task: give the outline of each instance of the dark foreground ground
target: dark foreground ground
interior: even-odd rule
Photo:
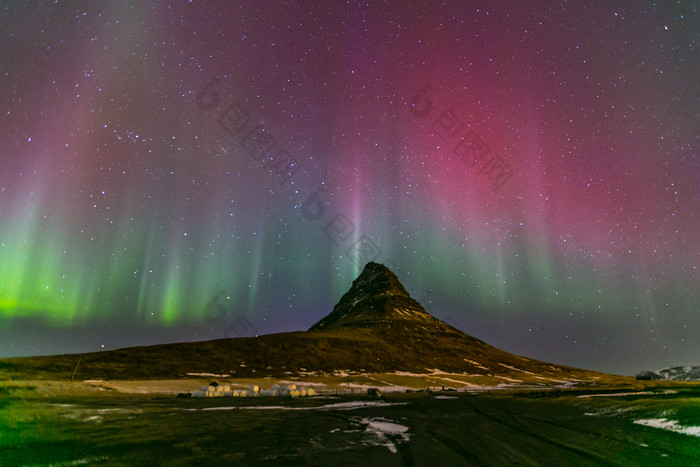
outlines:
[[[13,393],[10,387],[0,397],[0,466],[29,465],[209,465],[259,464],[274,465],[513,465],[700,465],[700,392],[696,389],[678,390],[674,393],[607,397],[579,397],[584,393],[550,394],[473,395],[453,392],[430,394],[391,394],[382,399],[363,399],[348,397],[301,399],[157,399],[147,396],[110,394],[103,397],[67,397],[52,401]],[[667,429],[643,425],[634,421],[653,420]]]

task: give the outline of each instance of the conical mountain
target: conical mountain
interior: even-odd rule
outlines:
[[[412,299],[395,274],[382,264],[370,262],[353,282],[351,287],[334,307],[331,313],[310,328],[306,335],[333,340],[335,348],[325,357],[325,364],[334,359],[334,367],[380,372],[403,371],[425,372],[436,370],[459,373],[496,375],[503,374],[527,375],[547,378],[567,374],[589,374],[584,370],[572,369],[511,354],[490,345],[451,326],[428,314],[416,300]]]
[[[293,332],[199,342],[165,344],[75,355],[55,356],[0,360],[0,371],[4,369],[14,376],[31,374],[33,378],[55,379],[58,375],[71,379],[76,375],[76,362],[80,362],[79,377],[84,379],[161,378],[178,378],[193,374],[227,374],[233,377],[280,377],[301,376],[310,373],[331,375],[353,372],[357,374],[430,374],[431,382],[437,383],[436,374],[450,374],[496,382],[563,383],[567,381],[599,381],[601,374],[517,356],[496,348],[429,315],[417,301],[411,298],[394,273],[381,264],[370,262],[329,314],[305,332]]]
[[[370,261],[361,273],[353,282],[351,287],[334,307],[332,312],[311,327],[309,331],[328,331],[333,329],[357,327],[371,328],[379,326],[384,327],[395,325],[419,325],[424,328],[438,328],[444,330],[450,327],[428,314],[416,300],[412,299],[395,274],[384,265]]]

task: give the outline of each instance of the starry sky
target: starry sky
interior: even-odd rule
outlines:
[[[414,1],[198,2],[3,1],[0,16],[0,357],[80,352],[166,342],[203,340],[307,329],[329,312],[369,260],[387,264],[429,313],[503,350],[556,363],[625,374],[700,361],[700,6],[695,2],[607,1],[573,2]]]

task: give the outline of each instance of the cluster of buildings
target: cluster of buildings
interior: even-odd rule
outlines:
[[[267,397],[309,397],[317,395],[316,391],[312,388],[299,388],[294,384],[287,385],[282,387],[276,384],[269,389],[265,390],[261,390],[259,386],[253,385],[247,390],[232,389],[230,385],[220,385],[217,383],[211,383],[210,385],[202,386],[199,390],[192,393],[191,397],[195,398],[216,397],[258,397],[262,396]]]

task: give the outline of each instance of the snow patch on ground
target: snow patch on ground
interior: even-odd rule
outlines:
[[[60,416],[75,420],[97,423],[101,423],[106,415],[114,413],[123,414],[139,414],[143,413],[143,409],[138,409],[122,407],[113,408],[98,408],[86,407],[74,404],[55,404],[49,403],[48,405],[52,407],[59,407],[66,411],[59,413]]]
[[[404,376],[420,378],[424,378],[428,376],[453,375],[459,375],[459,373],[449,373],[438,369],[434,369],[426,368],[427,373],[416,373],[401,371],[397,371],[391,374],[398,376]],[[461,374],[469,376],[466,372]],[[480,376],[479,374],[475,376]]]
[[[389,403],[381,401],[354,401],[347,402],[328,404],[315,407],[292,407],[276,405],[244,406],[230,406],[210,407],[199,409],[193,408],[182,410],[189,411],[224,411],[241,409],[242,410],[326,410],[351,410],[374,407],[382,407],[407,405],[407,403]]]
[[[655,419],[643,419],[635,420],[634,423],[637,424],[665,430],[688,435],[700,437],[700,426],[691,426],[685,427],[681,425],[676,421],[663,418],[659,418]]]
[[[196,373],[190,372],[185,374],[188,376],[192,376],[209,377],[216,377],[218,378],[228,377],[232,376],[229,374],[225,374],[205,373]],[[245,365],[240,365],[243,366]]]
[[[93,456],[70,461],[66,461],[57,463],[53,463],[50,465],[59,467],[60,466],[66,466],[89,465],[94,465],[103,463],[107,461],[109,457],[102,456],[96,457],[98,456]]]
[[[509,378],[504,376],[494,375],[495,378],[504,379],[504,380],[516,383],[523,383],[523,381],[521,380]]]
[[[499,365],[512,370],[536,376],[535,373],[519,368],[499,362]]]
[[[373,407],[381,407],[403,405],[407,405],[407,403],[389,403],[381,401],[355,401],[351,402],[346,402],[330,404],[325,405],[318,407],[318,409],[325,410],[351,410],[360,408]]]
[[[512,370],[517,371],[522,371],[519,368],[502,363],[498,362],[499,365]]]
[[[457,384],[464,387],[480,387],[482,386],[478,385],[459,380],[454,379],[441,376],[440,379],[446,381]]]
[[[583,414],[586,416],[613,416],[627,413],[632,412],[639,410],[639,406],[632,406],[630,407],[626,407],[614,409],[612,408],[605,408],[597,410],[594,412],[587,412]]]
[[[544,377],[536,375],[534,377],[542,380],[557,383],[564,384],[568,384],[571,382],[566,380],[561,380],[549,377]]]
[[[465,358],[463,358],[464,361],[484,370],[488,370],[488,368],[475,361]]]
[[[379,445],[384,445],[393,453],[397,453],[397,448],[395,443],[402,442],[406,442],[409,440],[409,436],[407,432],[409,428],[386,419],[382,418],[362,418],[359,423],[367,425],[366,433],[375,436]]]
[[[610,394],[592,394],[580,395],[576,397],[578,398],[606,397],[620,397],[642,395],[649,395],[672,394],[678,392],[674,390],[666,390],[662,392],[643,391],[633,392],[616,393]]]

